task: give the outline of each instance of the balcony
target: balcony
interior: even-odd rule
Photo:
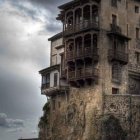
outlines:
[[[111,26],[111,31],[114,32],[122,34],[120,33],[122,32],[120,27],[114,24],[109,25]]]
[[[124,64],[124,65],[128,63],[128,54],[124,52],[118,51],[116,51],[112,49],[110,49],[108,53],[108,57],[109,61],[112,61],[110,62],[114,61],[118,61],[123,64]]]
[[[75,57],[74,51],[67,51],[66,56],[66,60],[69,61],[73,60]]]
[[[70,81],[74,81],[86,79],[93,79],[97,78],[99,74],[99,70],[95,68],[89,67],[90,68],[81,69],[74,71],[69,71],[68,74],[68,80]]]
[[[111,30],[107,33],[110,37],[114,36],[118,38],[119,39],[126,40],[127,41],[132,40],[130,38],[122,33],[122,30],[120,26],[119,28],[119,26],[114,24],[110,24],[110,26]]]
[[[91,47],[85,47],[84,49],[80,49],[77,51],[76,52],[72,51],[67,52],[66,57],[67,62],[74,60],[85,59],[90,58],[91,60],[92,58],[94,62],[98,62],[99,57],[98,53],[98,49],[96,48],[92,49]]]
[[[129,71],[136,72],[136,73],[140,73],[140,64],[134,64],[130,63],[128,66]]]
[[[99,23],[96,21],[86,20],[84,21],[83,21],[77,24],[71,25],[68,26],[64,32],[65,37],[66,36],[74,33],[77,33],[84,30],[94,29],[99,30]]]
[[[46,89],[50,87],[50,83],[45,83],[47,84],[42,84],[41,89],[42,90]]]
[[[41,90],[41,94],[48,96],[54,96],[58,94],[59,93],[64,93],[69,90],[69,87],[67,86],[59,86],[53,87],[49,87],[42,85]]]

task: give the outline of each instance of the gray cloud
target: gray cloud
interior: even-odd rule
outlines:
[[[70,0],[28,0],[33,4],[35,4],[39,6],[46,7],[48,8],[52,11],[56,10],[58,6],[67,2],[72,1]],[[50,8],[54,7],[53,8],[53,9]]]
[[[8,129],[7,132],[12,133],[22,132],[23,130],[23,128],[14,128],[12,129]]]
[[[47,66],[49,61],[49,47],[48,49],[49,44],[47,41],[47,36],[49,36],[49,33],[45,35],[38,35],[38,32],[43,29],[44,24],[38,21],[34,21],[31,17],[27,16],[23,16],[25,15],[17,9],[16,9],[11,5],[9,3],[5,3],[0,9],[0,18],[3,19],[0,23],[0,63],[1,63],[0,67],[1,71],[0,76],[0,112],[8,112],[10,115],[15,116],[23,117],[36,116],[41,113],[41,108],[43,101],[44,103],[45,98],[42,100],[40,93],[40,80],[41,78],[38,73],[39,70]],[[10,14],[11,12],[17,14]]]
[[[37,136],[36,131],[32,132],[30,130],[35,130],[37,126],[38,120],[42,113],[42,107],[46,101],[46,97],[42,96],[40,92],[41,81],[41,77],[38,73],[38,71],[48,66],[49,66],[50,43],[46,40],[54,34],[61,31],[61,22],[56,21],[55,17],[57,16],[58,11],[57,6],[64,2],[63,1],[45,0],[47,1],[37,0],[4,0],[2,5],[2,0],[0,0],[0,19],[2,19],[0,22],[0,71],[0,112],[4,112],[7,114],[0,114],[0,135],[3,140],[11,139],[12,140],[17,139],[21,136],[31,137]],[[23,122],[22,120],[33,119],[30,125],[28,121]],[[3,128],[5,125],[6,132],[5,132]],[[20,120],[15,119],[20,117]],[[25,127],[22,126],[23,123]],[[9,135],[6,134],[9,132]]]
[[[24,126],[24,121],[19,119],[14,119],[8,118],[6,114],[4,113],[0,113],[0,127],[2,127],[6,128],[4,127],[9,128],[19,128]]]

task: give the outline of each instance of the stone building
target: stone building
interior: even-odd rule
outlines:
[[[45,134],[45,140],[140,140],[140,133],[139,135],[140,127],[140,0],[74,0],[67,3],[60,6],[59,5],[60,13],[56,19],[63,22],[63,31],[49,39],[51,42],[51,56],[50,67],[40,71],[42,78],[42,84],[41,93],[48,97],[47,110],[44,115],[45,115],[47,119]]]

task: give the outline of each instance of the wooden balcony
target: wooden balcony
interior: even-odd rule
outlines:
[[[92,49],[92,47],[86,47],[83,49],[81,49],[75,52],[73,51],[67,52],[66,57],[67,62],[74,60],[85,59],[87,58],[94,59],[92,60],[97,62],[99,59],[98,51],[97,47],[96,49]]]
[[[114,24],[110,24],[110,26],[111,30],[109,32],[108,30],[108,34],[107,32],[108,36],[112,37],[111,38],[115,36],[116,37],[119,39],[126,41],[128,41],[132,39],[122,33],[122,30],[120,26]]]
[[[66,60],[69,61],[73,60],[75,58],[75,54],[74,51],[67,51],[66,56]]]
[[[64,86],[50,87],[48,88],[47,86],[46,89],[44,85],[41,89],[41,93],[44,95],[49,96],[54,96],[61,93],[64,93],[69,90],[69,87],[68,86]]]
[[[110,49],[108,53],[108,57],[109,61],[113,62],[114,61],[118,61],[122,64],[126,65],[128,62],[128,54],[124,52],[118,51],[116,51],[112,49]]]
[[[140,73],[140,64],[138,64],[130,63],[128,66],[129,71],[131,71],[136,73]]]
[[[112,33],[113,32],[120,33],[121,35],[121,31],[122,32],[120,27],[114,24],[110,24],[111,28]]]
[[[99,70],[95,68],[89,67],[90,68],[81,69],[74,71],[69,71],[68,74],[68,80],[71,81],[83,80],[88,79],[93,79],[98,77],[99,75]]]
[[[86,20],[84,21],[83,21],[77,24],[71,25],[68,26],[64,32],[65,37],[66,36],[74,33],[77,33],[84,30],[94,29],[99,30],[99,23],[96,21]]]

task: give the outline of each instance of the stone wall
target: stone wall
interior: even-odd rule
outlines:
[[[126,140],[139,140],[140,138],[140,132],[139,134],[140,128],[140,96],[122,95],[105,95],[104,100],[104,117],[109,116],[114,117],[114,121],[115,119],[119,122],[116,123],[121,126],[119,127],[121,128],[124,135],[123,140],[124,140],[124,136]],[[116,124],[112,126],[111,125],[109,129],[115,129]],[[106,129],[104,128],[103,128],[104,130]],[[107,118],[110,119],[109,117]]]
[[[56,105],[55,111],[52,107],[51,109],[50,116],[51,120],[49,121],[51,122],[50,126],[50,130],[52,130],[52,139],[55,140],[60,140],[58,139],[65,140],[93,140],[94,136],[95,138],[98,131],[96,128],[96,121],[95,117],[101,116],[102,112],[102,98],[101,94],[98,93],[102,92],[97,88],[99,86],[95,85],[94,84],[93,88],[89,87],[79,88],[71,88],[68,95],[65,94],[53,97],[52,96],[52,101],[56,100],[55,106]],[[61,105],[58,106],[58,99],[61,104]]]

